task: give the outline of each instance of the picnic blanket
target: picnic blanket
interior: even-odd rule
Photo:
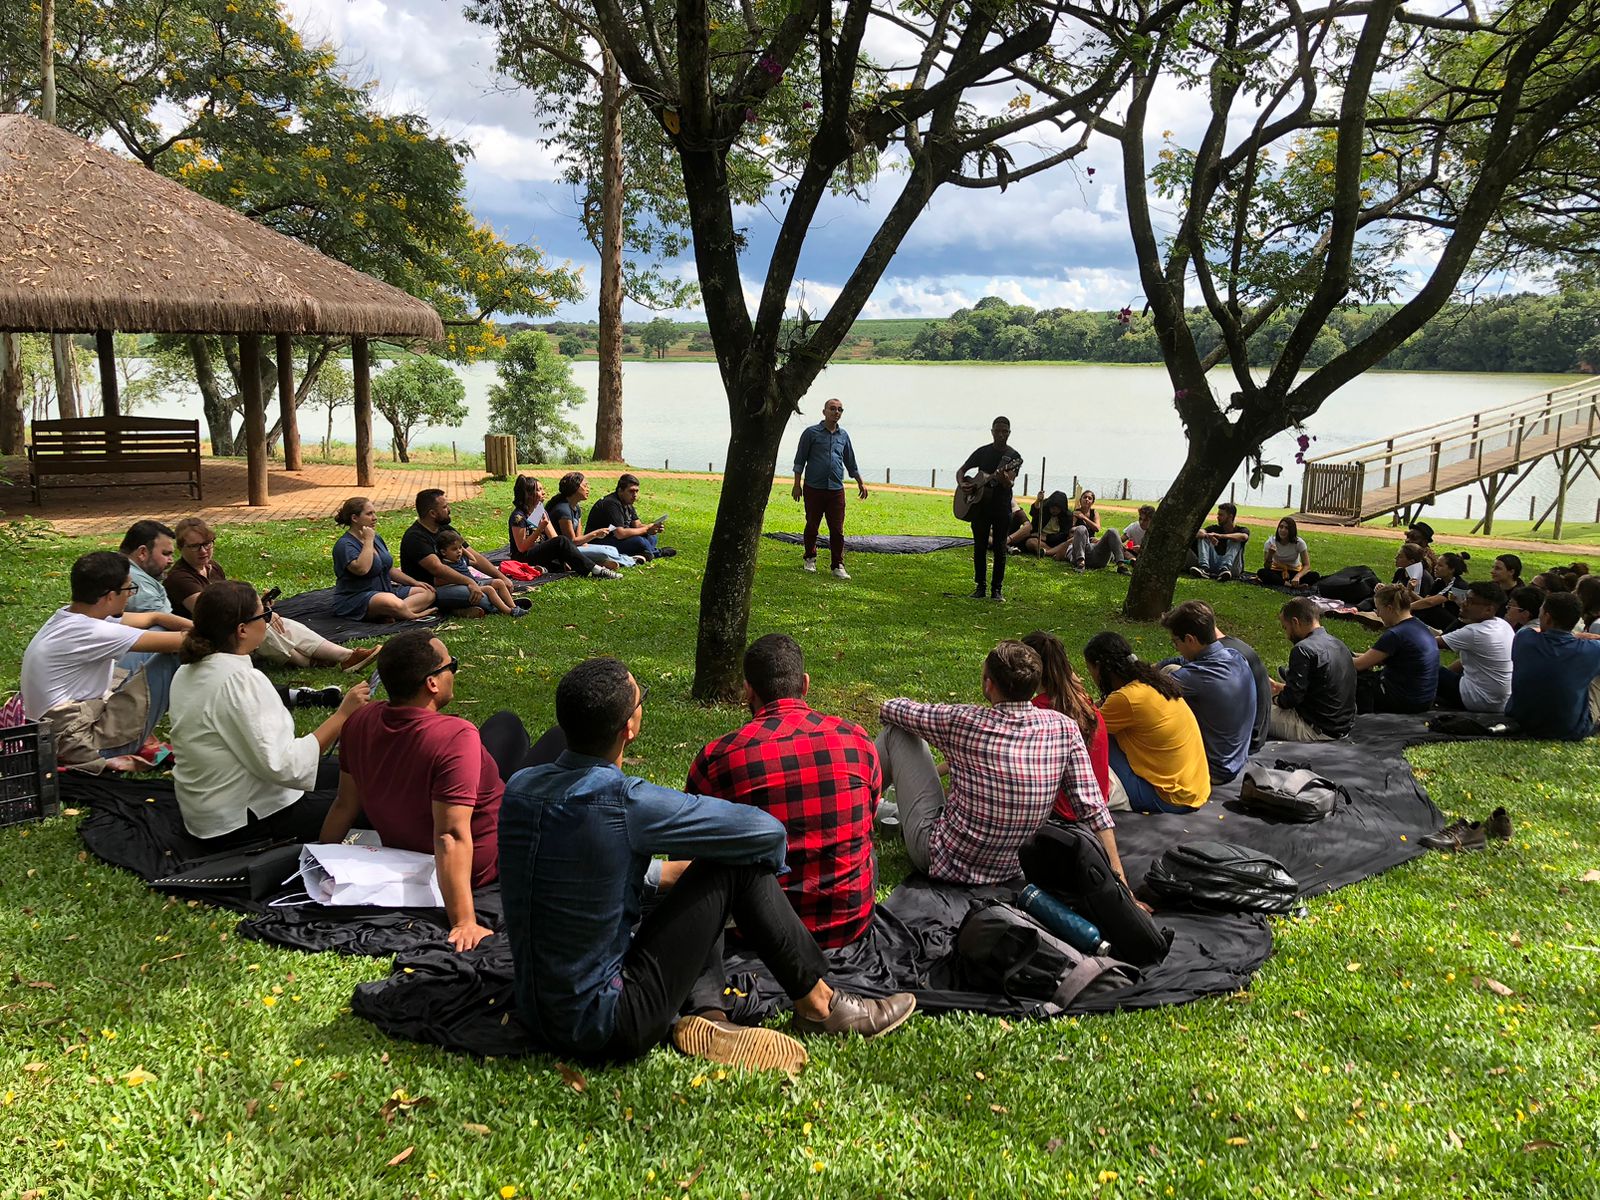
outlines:
[[[300,622],[335,644],[345,645],[353,641],[389,636],[408,629],[431,627],[450,614],[439,614],[407,621],[384,623],[341,617],[334,613],[333,604],[336,588],[325,588],[301,593],[276,602],[275,611],[283,616]],[[512,581],[512,591],[519,593],[558,580],[570,578],[572,573],[564,571],[544,574],[532,581]],[[495,563],[505,558],[503,552],[498,560],[492,555],[484,556]]]
[[[972,537],[909,535],[863,535],[844,537],[844,549],[854,552],[892,554],[924,554],[957,547],[971,547]],[[803,535],[790,532],[766,532],[764,537],[792,545],[803,545]],[[830,543],[827,535],[820,535],[817,543],[820,548],[829,548]]]

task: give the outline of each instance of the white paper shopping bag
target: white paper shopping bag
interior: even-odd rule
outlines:
[[[316,903],[332,906],[363,906],[387,908],[420,907],[444,907],[437,881],[434,855],[379,846],[330,844],[307,844],[301,849],[300,876],[307,894]]]

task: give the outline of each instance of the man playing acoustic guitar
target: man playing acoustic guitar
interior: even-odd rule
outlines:
[[[999,415],[991,425],[992,443],[976,449],[958,470],[955,515],[971,523],[974,541],[974,569],[976,584],[972,598],[985,599],[986,555],[992,550],[993,558],[992,577],[987,596],[996,602],[1003,601],[1002,588],[1006,565],[1006,541],[1012,504],[1012,488],[1022,463],[1022,456],[1008,445],[1011,427],[1008,418]]]

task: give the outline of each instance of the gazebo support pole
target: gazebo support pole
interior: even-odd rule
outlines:
[[[261,374],[260,335],[253,333],[239,334],[240,369],[245,421],[246,446],[248,459],[248,505],[253,506],[267,506],[269,499],[265,411]]]
[[[276,360],[282,437],[286,470],[296,472],[302,469],[301,447],[296,408],[293,349],[290,335],[280,332],[276,337]]]
[[[113,332],[99,329],[96,333],[96,341],[104,417],[121,417]]]
[[[356,448],[357,486],[364,488],[373,487],[375,480],[374,461],[372,445],[372,400],[368,338],[356,335],[352,340],[352,363],[354,382],[354,413]]]

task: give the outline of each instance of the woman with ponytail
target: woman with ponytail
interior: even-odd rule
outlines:
[[[1420,713],[1432,707],[1436,699],[1440,661],[1439,649],[1433,632],[1411,613],[1418,597],[1405,582],[1378,586],[1374,598],[1375,610],[1385,629],[1372,648],[1355,657],[1354,664],[1358,672],[1357,700],[1358,712]]]
[[[1412,605],[1412,613],[1434,629],[1442,631],[1454,628],[1459,621],[1461,606],[1466,598],[1469,581],[1466,577],[1471,553],[1446,552],[1437,556],[1437,573],[1425,594]]]
[[[1041,692],[1032,700],[1035,706],[1062,712],[1077,724],[1089,754],[1093,774],[1109,806],[1114,807],[1109,763],[1108,736],[1098,710],[1071,665],[1062,642],[1053,633],[1035,630],[1020,640],[1039,654],[1042,664]],[[1064,792],[1057,795],[1054,812],[1065,819],[1076,819],[1067,807]]]
[[[349,715],[368,700],[367,683],[353,686],[337,710],[313,732],[296,737],[293,718],[268,678],[253,666],[250,656],[264,641],[269,613],[250,583],[223,580],[204,589],[195,603],[192,629],[185,637],[172,687],[171,734],[177,761],[174,771],[175,791],[188,833],[221,849],[265,840],[316,840],[332,796],[319,802],[303,795],[323,781],[329,787],[337,781],[336,767],[322,758],[336,741]]]
[[[1126,639],[1114,632],[1102,632],[1091,639],[1083,651],[1089,674],[1104,695],[1099,709],[1107,733],[1110,770],[1123,785],[1133,812],[1187,812],[1202,806],[1211,796],[1210,772],[1200,729],[1175,680],[1152,665],[1138,659]]]

